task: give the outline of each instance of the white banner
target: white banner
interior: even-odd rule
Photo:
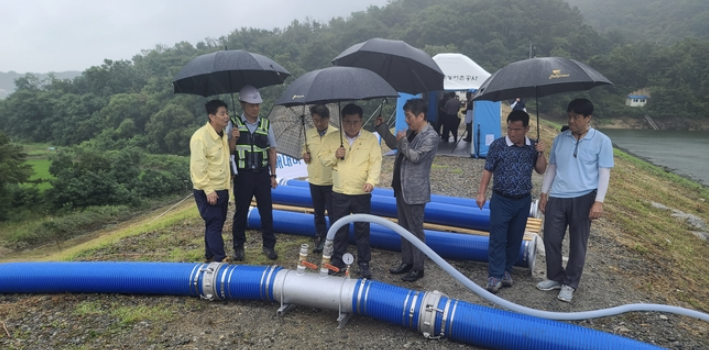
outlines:
[[[308,176],[306,163],[302,159],[298,160],[289,156],[278,153],[277,155],[276,168],[277,179],[279,182],[283,179],[299,178]]]
[[[434,60],[444,74],[444,90],[453,91],[476,89],[491,75],[488,72],[467,56],[456,53],[442,53],[433,57]]]

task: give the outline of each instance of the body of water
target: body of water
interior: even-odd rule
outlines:
[[[709,132],[703,131],[677,131],[645,130],[600,129],[603,133],[609,136],[615,146],[644,159],[656,165],[670,168],[674,173],[687,176],[704,185],[709,187]]]

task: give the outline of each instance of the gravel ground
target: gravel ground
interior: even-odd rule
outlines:
[[[276,317],[277,303],[254,301],[229,301],[209,302],[195,298],[167,296],[67,294],[63,295],[0,295],[0,348],[5,349],[350,349],[476,349],[468,345],[446,340],[427,340],[417,332],[361,316],[354,316],[344,329],[336,329],[337,312],[307,307],[297,307],[282,317]],[[537,291],[533,285],[544,277],[544,257],[541,251],[534,271],[515,267],[513,274],[515,287],[500,290],[499,296],[521,305],[544,310],[568,312],[590,310],[630,303],[666,303],[662,295],[645,295],[638,287],[645,279],[664,273],[609,238],[618,229],[602,218],[593,225],[586,267],[581,285],[570,304],[557,301],[555,292]],[[673,349],[709,349],[709,324],[689,318],[651,312],[639,312],[572,323]],[[154,232],[124,239],[116,246],[104,248],[92,254],[95,260],[169,260],[170,252],[177,248],[199,251],[203,226],[197,222],[173,228],[170,238]],[[401,260],[398,253],[374,249],[372,263],[374,279],[412,289],[441,291],[453,298],[494,307],[454,280],[431,262],[427,262],[426,278],[414,283],[405,283],[386,271]],[[432,173],[434,193],[458,196],[473,197],[476,192],[484,160],[437,156]],[[288,268],[294,268],[298,247],[306,238],[280,234],[278,244],[281,255],[277,263]],[[450,261],[453,265],[480,285],[486,284],[487,264],[465,261]],[[260,253],[260,234],[250,234],[247,244],[247,263],[255,264],[264,260]],[[390,182],[393,157],[385,157],[382,184],[386,187]],[[542,177],[534,175],[537,190]],[[230,232],[230,222],[224,232]]]

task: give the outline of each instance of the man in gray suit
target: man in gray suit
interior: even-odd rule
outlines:
[[[405,229],[413,233],[416,237],[425,242],[423,223],[425,204],[430,201],[430,186],[429,177],[432,164],[438,145],[438,137],[436,131],[427,121],[425,113],[428,105],[421,99],[410,99],[403,107],[406,120],[409,130],[399,131],[396,136],[392,134],[380,115],[375,122],[376,129],[389,148],[398,150],[394,166],[394,173],[392,179],[392,185],[396,199],[398,223]],[[411,243],[402,237],[402,261],[401,265],[391,268],[389,273],[396,274],[408,273],[401,280],[412,282],[424,277],[424,265],[425,255]]]

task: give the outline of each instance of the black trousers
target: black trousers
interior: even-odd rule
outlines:
[[[440,136],[444,139],[444,135],[442,129],[445,130],[445,125],[448,118],[446,113],[439,113],[437,122],[436,126],[436,130],[439,136]]]
[[[251,201],[255,195],[258,209],[261,218],[261,229],[263,242],[263,246],[273,248],[276,242],[276,238],[273,229],[273,218],[272,207],[271,184],[270,175],[268,170],[254,171],[240,169],[239,174],[234,177],[234,188],[236,208],[233,220],[233,244],[235,249],[243,245],[246,240],[245,232],[247,224],[247,217]]]
[[[314,219],[316,231],[316,237],[322,238],[326,237],[328,228],[327,221],[325,217],[325,211],[326,209],[331,223],[334,222],[332,218],[332,185],[321,186],[319,185],[309,184],[310,192],[312,200],[314,212]]]
[[[371,214],[371,194],[359,195],[347,195],[333,192],[332,197],[332,205],[333,211],[331,216],[333,223],[341,218],[350,214],[359,213]],[[357,249],[357,263],[369,262],[371,259],[370,234],[370,223],[366,222],[356,222],[354,225],[354,233]],[[347,252],[349,231],[349,225],[345,225],[337,231],[334,241],[334,252],[331,260],[331,264],[338,267],[344,267],[345,265],[342,260],[342,255]]]
[[[457,141],[458,129],[459,124],[460,120],[457,115],[446,115],[445,121],[443,127],[443,133],[442,138],[447,142],[451,133],[454,138],[454,142]]]

